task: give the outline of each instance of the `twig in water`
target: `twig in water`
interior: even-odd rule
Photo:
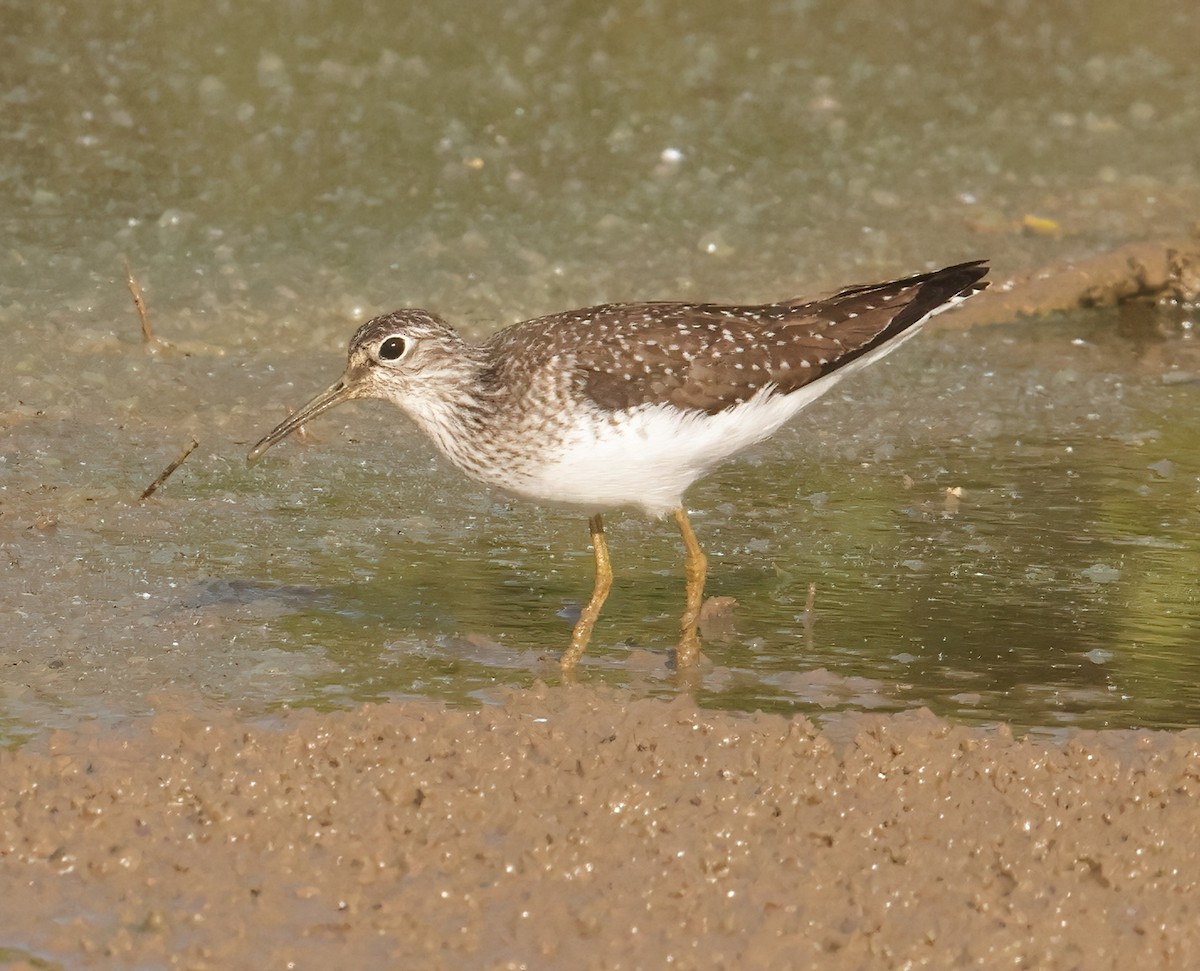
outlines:
[[[145,500],[155,493],[160,486],[175,472],[198,446],[198,442],[194,437],[188,446],[169,464],[163,470],[157,477],[140,495],[139,501]]]
[[[123,262],[127,275],[127,284],[139,318],[144,343],[152,343],[156,342],[149,320],[145,302],[140,286],[134,276],[128,258],[123,258]]]

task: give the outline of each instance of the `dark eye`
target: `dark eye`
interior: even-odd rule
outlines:
[[[380,360],[390,361],[398,359],[405,353],[406,345],[404,338],[397,336],[393,336],[383,341],[378,350],[378,356]]]

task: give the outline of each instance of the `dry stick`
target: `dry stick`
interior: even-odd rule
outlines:
[[[128,259],[123,257],[123,261],[127,275],[127,284],[138,314],[144,342],[151,343],[156,340],[149,321],[145,303],[141,289],[133,274]]]
[[[184,449],[158,476],[140,495],[139,501],[146,500],[175,472],[199,445],[198,441],[193,437],[189,446]]]

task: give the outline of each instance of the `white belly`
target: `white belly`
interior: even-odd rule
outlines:
[[[682,412],[669,405],[649,405],[625,414],[618,424],[603,418],[573,432],[522,479],[515,490],[527,496],[578,504],[597,511],[623,505],[635,505],[656,516],[680,506],[684,492],[694,481],[737,452],[769,436],[806,404],[803,390],[790,396],[760,394],[741,404],[712,416],[701,412]]]

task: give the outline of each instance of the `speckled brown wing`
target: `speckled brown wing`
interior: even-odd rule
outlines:
[[[818,377],[824,364],[845,351],[840,341],[825,332],[824,321],[809,312],[775,305],[749,306],[649,304],[606,307],[598,320],[607,324],[609,334],[619,333],[623,339],[586,340],[578,349],[577,364],[581,391],[603,409],[621,410],[644,404],[668,403],[680,408],[713,414],[747,399],[769,384],[788,392]]]
[[[986,264],[970,263],[887,283],[849,288],[824,299],[789,301],[760,306],[652,304],[597,307],[575,333],[581,338],[576,350],[582,391],[603,408],[624,409],[643,403],[667,403],[712,414],[750,398],[768,383],[785,395],[835,371],[903,333],[954,298],[982,290]]]
[[[754,306],[672,303],[609,304],[525,322],[495,336],[494,358],[529,371],[548,366],[559,370],[565,361],[572,360],[574,388],[602,408],[617,411],[660,402],[713,414],[746,400],[768,384],[787,394],[835,371],[907,330],[956,296],[977,291],[987,266],[974,262],[883,284],[849,288],[829,297]]]

